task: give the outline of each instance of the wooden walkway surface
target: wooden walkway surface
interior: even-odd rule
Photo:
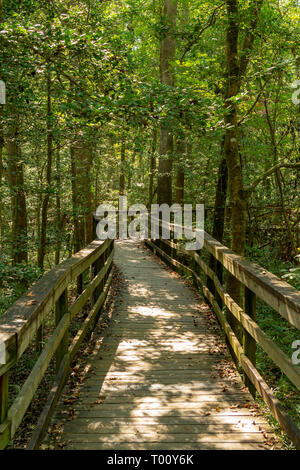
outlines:
[[[75,412],[73,419],[65,422],[62,426],[65,449],[165,450],[174,449],[194,450],[199,449],[269,449],[272,437],[265,419],[242,384],[218,331],[209,329],[207,322],[207,307],[196,293],[191,289],[174,273],[164,268],[152,254],[133,241],[116,242],[115,263],[122,272],[125,279],[119,303],[114,312],[112,321],[100,348],[90,360],[91,369],[86,380],[80,385],[80,395],[74,406]],[[59,422],[62,408],[68,407],[61,402],[53,421]]]

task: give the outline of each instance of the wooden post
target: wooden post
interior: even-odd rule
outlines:
[[[106,280],[106,276],[104,276],[104,277],[97,288],[95,290],[93,296],[93,302],[95,303],[99,296],[100,296],[104,289]],[[97,266],[98,272],[104,267],[106,258],[106,251],[98,258],[97,262]],[[100,309],[95,318],[94,323],[93,329],[94,329],[99,320],[101,313],[101,309]]]
[[[119,239],[119,231],[120,233],[119,226],[119,221],[120,217],[119,215],[119,211],[116,211],[116,238]]]
[[[9,372],[7,371],[4,375],[0,376],[0,424],[1,424],[6,420],[8,409],[8,384]]]
[[[102,256],[101,259],[101,267],[104,267],[107,259],[109,256],[109,255],[108,251],[105,251]],[[108,275],[108,271],[104,276],[103,281],[101,284],[102,288],[102,292],[104,289],[104,287],[109,274]]]
[[[92,265],[93,269],[93,278],[97,276],[97,275],[100,271],[102,266],[101,259],[101,257],[96,260],[96,262]],[[92,301],[93,305],[96,303],[100,295],[102,290],[101,286],[101,282],[95,289],[92,296]]]
[[[57,326],[61,319],[67,312],[68,310],[68,293],[67,288],[62,294],[58,300],[57,300],[55,308],[55,318],[56,324]],[[68,350],[68,332],[67,330],[57,350],[56,355],[56,371],[58,372],[59,368],[64,357]]]
[[[83,291],[83,274],[80,274],[77,278],[77,295],[80,296],[80,295]]]
[[[170,247],[170,252],[169,254],[172,259],[176,259],[174,257],[176,251],[171,245]],[[175,243],[174,236],[174,231],[170,231],[170,242],[173,243],[171,242]]]
[[[255,339],[243,328],[243,349],[245,354],[250,360],[255,367],[256,361],[256,350],[257,348]],[[247,314],[256,322],[256,295],[249,289],[245,286],[244,305],[244,309]],[[245,384],[248,388],[251,394],[255,397],[256,391],[254,386],[247,376],[245,374]]]
[[[43,323],[38,329],[36,335],[36,352],[41,353],[43,348],[43,344],[44,328]]]
[[[198,263],[197,263],[195,258],[192,258],[191,263],[191,267],[195,274],[198,275],[199,275],[199,267]],[[196,277],[194,277],[193,280],[194,287],[198,289],[198,283],[196,279]],[[197,251],[196,252],[197,254]]]
[[[97,235],[96,230],[98,222],[95,217],[95,214],[93,217],[93,239],[95,240],[97,239]]]

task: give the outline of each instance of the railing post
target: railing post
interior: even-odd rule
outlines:
[[[96,231],[98,222],[95,217],[95,214],[93,217],[93,237],[95,241],[97,239],[97,235]]]
[[[1,424],[6,420],[8,409],[8,395],[9,371],[8,371],[1,376],[0,377],[0,424]]]
[[[77,278],[77,294],[79,297],[83,291],[83,274],[80,274]]]
[[[57,301],[55,307],[55,317],[56,324],[57,326],[63,316],[67,313],[68,309],[68,293],[67,288],[61,295]],[[56,355],[56,371],[58,372],[60,366],[63,359],[65,355],[68,351],[68,339],[69,335],[67,330],[57,350]]]
[[[43,346],[44,328],[43,323],[38,329],[36,335],[36,350],[39,354],[42,352]]]
[[[102,259],[103,267],[104,267],[106,262],[110,255],[110,252],[108,248],[104,253],[103,256],[103,261]],[[109,276],[109,272],[108,270],[104,277],[103,288],[104,289],[106,282]]]
[[[196,263],[196,258],[197,257],[193,256],[191,258],[191,266],[190,266],[193,271],[194,271],[195,275],[199,275],[199,266],[197,262]],[[193,284],[195,288],[197,288],[199,287],[198,282],[195,276],[193,279]],[[198,251],[194,251],[193,253],[198,253]]]
[[[93,278],[95,278],[100,271],[102,266],[101,259],[101,257],[99,257],[92,266],[93,270]],[[93,293],[92,298],[93,303],[94,305],[97,301],[101,293],[102,289],[102,281],[95,289]]]
[[[243,349],[245,354],[250,360],[255,367],[256,361],[256,342],[254,338],[243,328]],[[244,308],[245,312],[250,316],[252,320],[256,321],[256,295],[249,289],[245,286],[244,295]],[[251,394],[255,397],[256,390],[254,386],[247,376],[245,374],[245,384],[248,388]]]
[[[105,275],[95,290],[93,296],[93,303],[95,304],[104,289],[106,280],[106,276]],[[97,274],[104,267],[106,259],[106,250],[98,259],[96,262],[97,264]],[[93,327],[94,329],[98,322],[101,314],[101,309],[100,309],[97,314],[94,321],[94,325]]]

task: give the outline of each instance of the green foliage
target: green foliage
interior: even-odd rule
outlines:
[[[4,313],[9,308],[13,302],[25,292],[26,292],[29,286],[34,283],[42,276],[43,272],[36,266],[28,264],[29,265],[20,265],[20,264],[13,266],[9,265],[6,260],[0,260],[0,315]]]

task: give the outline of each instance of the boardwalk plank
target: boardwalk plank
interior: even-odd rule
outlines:
[[[273,436],[265,419],[255,404],[249,392],[245,389],[218,331],[208,330],[204,316],[208,308],[198,296],[174,273],[165,268],[146,250],[139,247],[137,242],[123,241],[117,243],[115,261],[125,279],[120,299],[115,309],[111,325],[107,330],[101,347],[90,360],[90,371],[80,389],[77,400],[71,405],[73,419],[68,420],[70,406],[61,401],[57,409],[54,423],[60,425],[62,445],[58,446],[68,449],[163,450],[231,449],[242,450],[270,448],[266,445],[266,439]]]

